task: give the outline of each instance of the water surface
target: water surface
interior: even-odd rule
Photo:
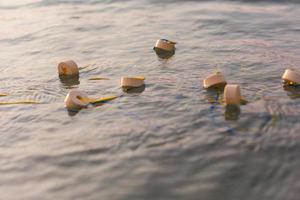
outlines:
[[[46,0],[7,1],[0,0],[0,92],[7,92],[10,96],[0,97],[0,101],[14,101],[24,99],[38,100],[44,104],[36,105],[12,105],[0,107],[0,199],[108,199],[113,200],[154,199],[158,200],[175,199],[199,199],[214,200],[251,199],[294,200],[299,199],[300,183],[299,162],[300,148],[300,90],[293,88],[284,91],[280,83],[280,78],[285,68],[299,69],[300,59],[300,7],[297,1],[272,1],[212,1],[150,0],[146,1]],[[131,93],[99,107],[90,107],[70,117],[62,101],[70,88],[78,88],[95,97],[121,93],[118,80],[125,75],[145,75],[147,88],[141,93]],[[250,102],[239,109],[226,109],[223,105],[210,101],[218,98],[218,92],[202,90],[202,79],[216,70],[222,71],[229,82],[241,85],[243,97]],[[57,74],[57,63],[65,59],[74,59],[81,67],[90,66],[81,71],[79,80],[60,80]],[[155,41],[163,35],[178,42],[176,53],[170,60],[159,59],[152,50]],[[111,80],[89,81],[90,77],[106,77]]]

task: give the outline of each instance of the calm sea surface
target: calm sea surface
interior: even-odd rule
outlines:
[[[9,93],[7,97],[0,97],[0,101],[36,100],[42,103],[38,105],[0,105],[0,199],[51,200],[55,199],[120,200],[254,200],[299,200],[300,185],[300,89],[294,88],[282,89],[280,78],[285,68],[300,69],[300,4],[296,1],[223,1],[139,0],[118,1],[84,0],[0,0],[0,93]],[[121,97],[102,106],[88,108],[72,116],[64,107],[63,100],[70,88],[78,88],[87,92],[90,96],[99,97],[122,93],[119,84],[120,77],[126,75],[145,75],[147,88],[141,93],[126,93]],[[217,91],[207,91],[202,88],[202,79],[217,70],[223,71],[229,83],[240,84],[243,97],[250,102],[237,109],[229,109],[213,100],[220,98]],[[61,80],[57,75],[57,63],[66,59],[74,59],[80,67],[89,66],[81,71],[79,80]],[[170,60],[159,59],[152,49],[156,40],[163,36],[178,42],[176,53]],[[106,77],[110,80],[90,81],[90,77]]]

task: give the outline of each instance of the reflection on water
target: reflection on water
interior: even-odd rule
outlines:
[[[226,120],[238,120],[239,117],[241,113],[240,106],[234,105],[226,105],[225,107],[225,111],[224,115]]]
[[[287,86],[283,85],[283,89],[285,90],[287,94],[291,99],[295,99],[300,98],[300,87],[299,85],[293,86]]]
[[[80,83],[79,79],[79,75],[74,75],[72,76],[59,76],[60,82],[62,83],[63,87],[68,88],[66,89],[71,89],[75,86],[79,85]]]
[[[52,199],[56,197],[66,200],[72,199],[149,200],[203,199],[214,200],[250,199],[299,200],[299,179],[300,125],[300,102],[298,87],[281,87],[280,77],[285,68],[297,68],[300,63],[300,26],[299,22],[300,4],[266,1],[236,1],[130,0],[126,1],[72,0],[12,0],[0,2],[0,80],[0,90],[10,95],[1,97],[1,101],[14,101],[20,99],[31,99],[45,103],[37,105],[0,105],[0,199]],[[68,115],[63,102],[70,88],[76,87],[92,95],[120,94],[119,81],[124,74],[143,74],[147,81],[147,86],[130,90],[114,101],[90,107]],[[243,90],[243,97],[250,102],[240,107],[224,107],[223,102],[223,88],[208,90],[202,89],[202,79],[220,69],[230,84],[239,84]],[[74,59],[82,66],[90,66],[80,70],[80,77],[57,77],[56,62],[70,58]],[[167,35],[179,42],[175,54],[156,54],[152,48],[155,41],[163,35]],[[91,81],[90,77],[110,77],[104,81]]]
[[[68,109],[67,111],[69,116],[71,117],[74,116],[80,112],[80,110],[70,110]]]
[[[145,84],[139,87],[122,87],[123,92],[130,93],[128,94],[137,93],[142,93],[145,89],[146,88]]]
[[[174,51],[166,51],[161,49],[155,48],[154,49],[154,50],[157,56],[162,59],[168,59],[172,57],[175,53],[175,49]]]

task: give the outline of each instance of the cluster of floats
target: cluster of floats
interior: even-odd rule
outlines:
[[[228,84],[225,78],[221,72],[217,72],[209,76],[203,80],[203,87],[206,89],[214,88],[223,91],[223,98],[222,102],[227,106],[231,106],[240,107],[238,106],[247,102],[242,98],[240,86],[235,84]],[[76,89],[71,89],[66,96],[64,101],[66,108],[70,111],[78,111],[81,109],[86,108],[90,105],[107,102],[114,99],[120,96],[111,96],[100,98],[95,99],[91,98],[83,91]],[[166,39],[157,40],[153,49],[159,57],[163,59],[167,59],[171,57],[175,54],[175,49],[176,42],[171,41]],[[77,64],[72,60],[68,60],[58,64],[58,72],[61,79],[68,78],[79,75],[79,68]],[[141,88],[141,87],[145,88],[145,77],[141,76],[137,76],[135,77],[122,77],[120,83],[122,89],[127,92],[134,89]],[[290,69],[286,69],[282,76],[282,82],[284,86],[296,87],[300,85],[300,73]],[[0,102],[0,104],[11,104],[8,102]],[[35,103],[33,101],[23,102],[24,103]],[[23,103],[21,102],[13,102],[16,103]]]
[[[95,99],[91,98],[83,91],[76,89],[71,89],[65,98],[64,102],[67,109],[71,111],[75,112],[83,108],[87,108],[90,104],[95,105],[103,103],[117,98],[120,96],[111,96],[100,98]],[[145,87],[145,76],[136,76],[134,77],[121,77],[120,83],[122,90],[126,92],[135,91],[142,91]],[[163,59],[167,59],[171,57],[175,54],[175,44],[177,43],[166,39],[157,40],[153,49],[159,57]],[[68,60],[58,64],[58,72],[61,79],[72,76],[78,76],[79,72],[79,68],[77,64],[72,60]]]

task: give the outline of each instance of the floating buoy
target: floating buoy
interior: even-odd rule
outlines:
[[[242,97],[241,99],[241,96],[240,87],[238,85],[228,84],[225,86],[224,93],[224,103],[227,105],[240,105]]]
[[[60,62],[58,65],[58,72],[60,76],[65,76],[78,75],[79,73],[79,69],[76,63],[72,60],[67,60],[69,61]]]
[[[88,95],[84,92],[76,89],[72,89],[74,90],[69,91],[64,101],[66,106],[68,110],[79,110],[83,108],[86,108],[89,104],[93,104],[102,103],[112,100],[118,97],[119,96],[111,96],[93,99],[88,97]]]
[[[216,74],[211,75],[205,79],[203,81],[203,87],[207,89],[207,88],[214,87],[222,86],[226,85],[226,81],[224,76],[223,76],[221,72],[217,72]]]
[[[286,69],[283,75],[282,74],[282,79],[284,83],[284,84],[289,85],[300,85],[300,74],[290,69]]]
[[[69,88],[69,89],[72,88],[72,87],[80,84],[79,75],[79,74],[75,75],[67,76],[63,75],[65,76],[60,75],[59,77],[60,81],[64,87]]]
[[[162,50],[170,52],[174,52],[175,50],[175,46],[176,42],[173,42],[169,40],[165,39],[160,39],[158,40],[157,40],[155,45],[154,50],[159,49],[157,50]]]
[[[145,78],[141,76],[137,77],[122,77],[121,80],[121,87],[126,88],[133,88],[140,87],[144,85],[144,82]]]
[[[72,91],[71,89],[65,98],[64,102],[67,109],[72,110],[78,110],[82,108],[86,108],[89,104],[90,102],[86,99],[88,99],[88,95],[84,92],[79,90],[73,89]]]

